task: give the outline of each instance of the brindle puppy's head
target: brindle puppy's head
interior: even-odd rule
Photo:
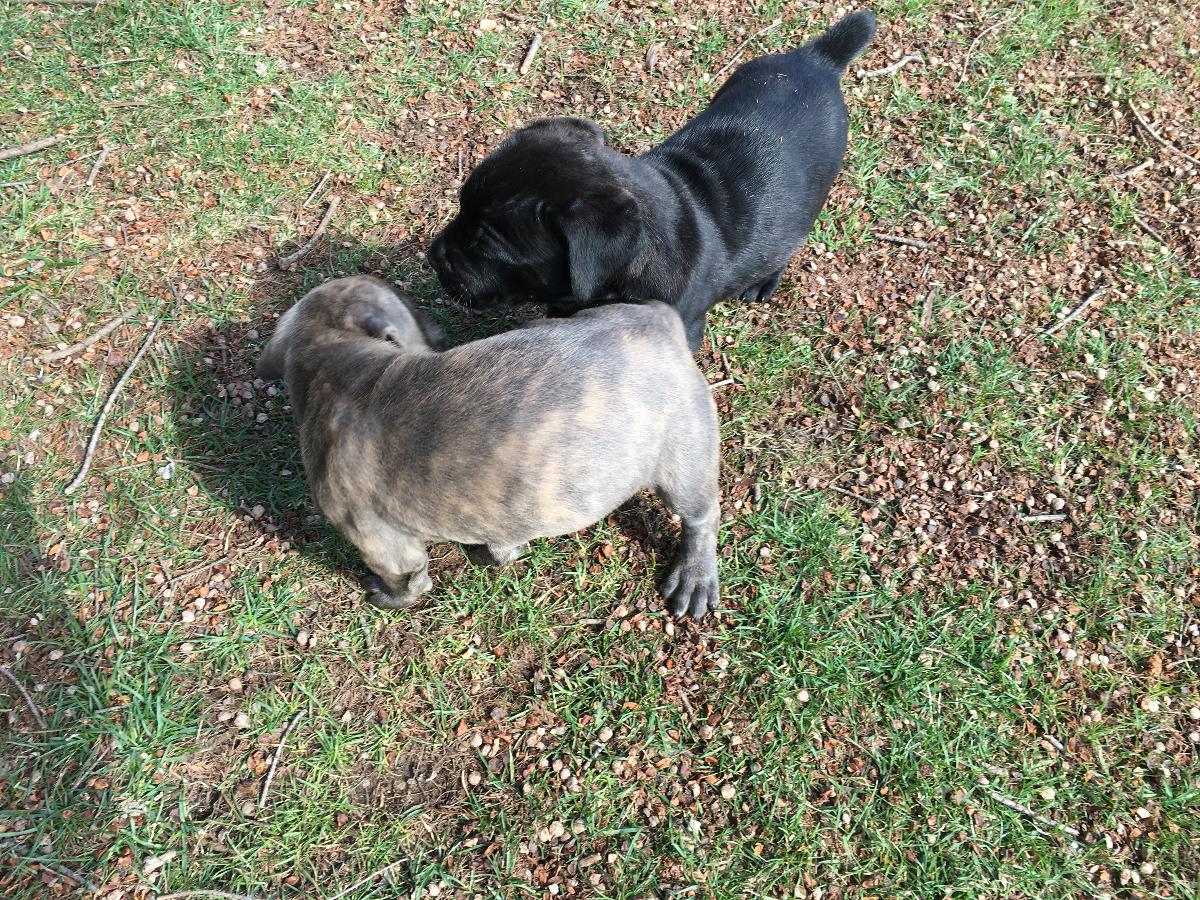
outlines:
[[[427,257],[447,292],[474,307],[484,308],[503,303],[573,301],[585,305],[620,295],[625,278],[648,242],[642,212],[624,174],[628,160],[607,145],[601,128],[586,119],[554,118],[536,121],[512,134],[470,174],[461,191],[459,213],[433,241]]]
[[[411,299],[383,280],[367,276],[355,276],[330,281],[312,290],[280,317],[273,335],[261,354],[257,369],[258,376],[268,380],[282,378],[287,370],[289,355],[332,339],[350,337],[388,342],[404,350],[442,350],[446,341],[441,329],[414,305]]]

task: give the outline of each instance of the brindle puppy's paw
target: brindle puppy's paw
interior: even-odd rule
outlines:
[[[365,576],[360,580],[363,586],[367,591],[367,601],[377,608],[393,610],[402,610],[413,606],[428,587],[415,590],[416,585],[410,582],[410,589],[401,594],[393,593],[379,576],[372,573]]]
[[[529,544],[522,544],[517,546],[506,548],[494,548],[487,545],[462,545],[462,550],[472,564],[478,566],[502,566],[514,561],[522,555],[527,548]]]
[[[699,622],[710,610],[715,610],[719,602],[719,578],[715,558],[689,558],[685,556],[679,559],[663,584],[661,592],[666,599],[669,611],[676,617],[688,615]]]

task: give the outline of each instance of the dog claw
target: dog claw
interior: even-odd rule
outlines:
[[[688,616],[699,622],[710,610],[715,610],[719,602],[719,580],[715,560],[694,560],[684,559],[679,561],[663,583],[662,592],[667,601],[667,609],[677,618]]]

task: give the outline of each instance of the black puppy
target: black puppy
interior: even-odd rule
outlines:
[[[471,173],[461,192],[459,215],[435,238],[428,255],[446,291],[477,307],[525,301],[548,303],[555,313],[632,297],[658,298],[678,308],[692,350],[700,348],[706,311],[718,300],[731,296],[760,302],[769,299],[824,203],[844,157],[848,131],[847,113],[838,83],[847,66],[867,46],[875,31],[874,14],[863,10],[845,17],[808,45],[789,53],[758,58],[738,68],[703,112],[659,146],[634,159],[608,147],[598,125],[578,117],[538,120],[511,135]]]

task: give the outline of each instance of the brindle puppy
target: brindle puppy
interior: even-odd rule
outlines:
[[[692,359],[678,314],[662,303],[609,305],[565,319],[539,321],[514,331],[440,352],[441,333],[402,295],[385,282],[367,277],[337,279],[313,290],[281,317],[258,365],[262,378],[286,377],[299,429],[302,455],[313,496],[325,516],[358,547],[372,573],[364,582],[375,605],[398,609],[412,605],[431,586],[425,545],[438,541],[460,542],[474,563],[504,564],[516,558],[531,539],[570,533],[592,525],[641,489],[652,487],[683,518],[683,547],[661,590],[672,613],[700,618],[717,605],[718,425],[708,385]]]

